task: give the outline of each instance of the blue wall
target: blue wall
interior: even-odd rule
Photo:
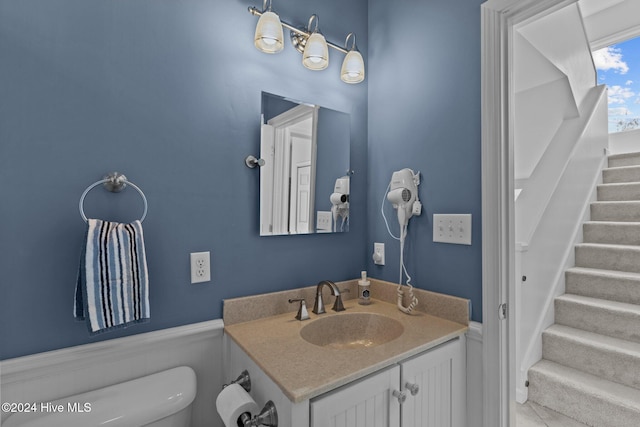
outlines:
[[[288,22],[305,25],[312,12],[320,15],[320,27],[329,40],[341,44],[348,31],[356,32],[359,47],[367,62],[367,80],[361,85],[344,85],[338,77],[342,55],[332,51],[330,68],[318,74],[302,68],[300,55],[289,46],[279,55],[265,55],[254,49],[252,41],[256,18],[246,12],[247,6],[262,6],[259,0],[109,0],[3,0],[0,4],[0,346],[2,359],[222,317],[222,299],[314,284],[321,279],[343,280],[356,277],[367,267],[371,276],[396,281],[398,273],[398,244],[388,237],[378,210],[392,171],[408,166],[423,173],[420,195],[425,207],[423,216],[412,220],[407,246],[407,265],[417,287],[472,298],[474,320],[481,320],[480,151],[480,0],[436,0],[274,1],[274,9]],[[258,237],[258,172],[244,167],[245,156],[258,153],[260,103],[262,90],[351,113],[351,217],[349,233],[285,237]],[[114,169],[123,172],[144,190],[149,200],[149,213],[144,225],[151,284],[151,322],[93,338],[72,316],[73,293],[85,225],[76,208],[83,189]],[[141,214],[141,202],[133,190],[116,195],[95,188],[86,199],[87,215],[128,222]],[[473,213],[473,246],[431,244],[432,213]],[[212,251],[212,283],[189,284],[189,252]],[[387,243],[387,266],[373,266],[370,258],[374,240]]]
[[[385,242],[386,266],[375,266],[369,256],[369,272],[371,276],[397,282],[399,275],[399,244],[388,235],[380,211],[380,206],[393,171],[408,167],[421,172],[420,198],[424,206],[422,216],[411,219],[406,246],[405,264],[417,287],[472,299],[473,320],[481,321],[481,169],[480,62],[480,4],[485,0],[437,0],[396,2],[381,0],[369,0],[369,55],[368,62],[369,106],[369,176],[368,198],[369,226],[368,239],[369,255],[373,250],[373,242]],[[472,213],[472,246],[432,243],[433,213]],[[385,200],[385,207],[392,231],[398,236],[397,217]]]
[[[367,85],[345,85],[338,77],[343,55],[332,50],[330,69],[318,73],[304,69],[300,54],[288,45],[280,55],[263,55],[252,46],[256,19],[246,11],[248,6],[262,7],[262,1],[242,0],[3,0],[0,4],[0,183],[0,281],[0,359],[2,359],[222,317],[222,299],[311,285],[323,279],[343,280],[357,277],[366,264],[367,111]],[[258,171],[245,168],[244,157],[259,153],[259,123],[262,90],[351,113],[353,187],[351,232],[337,235],[258,237]],[[150,207],[144,226],[150,278],[151,322],[90,339],[85,325],[72,319],[73,294],[85,226],[78,212],[78,201],[85,188],[113,169],[124,173],[146,193]],[[356,31],[361,50],[367,51],[366,0],[310,2],[277,0],[273,7],[286,21],[305,25],[312,12],[319,15],[321,29],[328,39],[341,44],[348,31]],[[98,187],[89,193],[85,203],[87,215],[125,222],[138,218],[142,203],[132,188],[114,196]],[[189,252],[212,251],[212,282],[190,285]]]

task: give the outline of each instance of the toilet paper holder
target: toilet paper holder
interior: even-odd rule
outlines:
[[[278,427],[278,418],[276,406],[270,399],[264,406],[259,415],[252,418],[249,413],[245,413],[240,416],[238,420],[241,422],[244,427],[256,427],[260,426],[273,427]],[[223,389],[232,384],[239,384],[248,394],[251,390],[251,381],[250,376],[247,370],[243,370],[237,378],[229,383],[223,385]]]
[[[247,413],[242,414],[239,419],[244,427],[255,427],[259,426],[274,427],[278,427],[278,420],[277,411],[274,403],[270,399],[265,405],[259,414],[253,418]]]
[[[243,389],[249,393],[251,390],[251,380],[249,374],[247,370],[243,370],[239,376],[228,384],[223,384],[223,389],[232,384],[239,384]]]

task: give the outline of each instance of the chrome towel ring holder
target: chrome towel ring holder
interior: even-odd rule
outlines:
[[[142,223],[147,215],[148,205],[146,197],[142,190],[132,182],[128,181],[125,175],[117,172],[112,172],[103,179],[96,182],[87,187],[81,196],[79,203],[79,208],[80,214],[83,220],[88,224],[88,220],[84,212],[83,206],[86,195],[94,188],[102,183],[107,191],[114,192],[121,192],[128,184],[139,193],[143,200],[144,206],[144,210],[142,216],[139,220]]]

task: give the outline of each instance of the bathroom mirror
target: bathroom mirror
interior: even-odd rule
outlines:
[[[350,116],[346,113],[264,92],[262,96],[260,156],[265,162],[260,168],[260,236],[344,232],[349,230],[350,141]]]

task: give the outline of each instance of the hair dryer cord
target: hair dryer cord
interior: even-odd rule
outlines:
[[[409,315],[417,305],[419,300],[415,296],[413,290],[413,286],[410,284],[411,278],[406,269],[404,262],[404,245],[408,226],[406,225],[401,226],[400,235],[400,270],[399,285],[397,289],[397,305],[399,310]],[[409,287],[409,294],[410,302],[408,307],[403,306],[403,296],[404,292],[402,289],[402,284],[403,272],[407,277],[406,285]]]

